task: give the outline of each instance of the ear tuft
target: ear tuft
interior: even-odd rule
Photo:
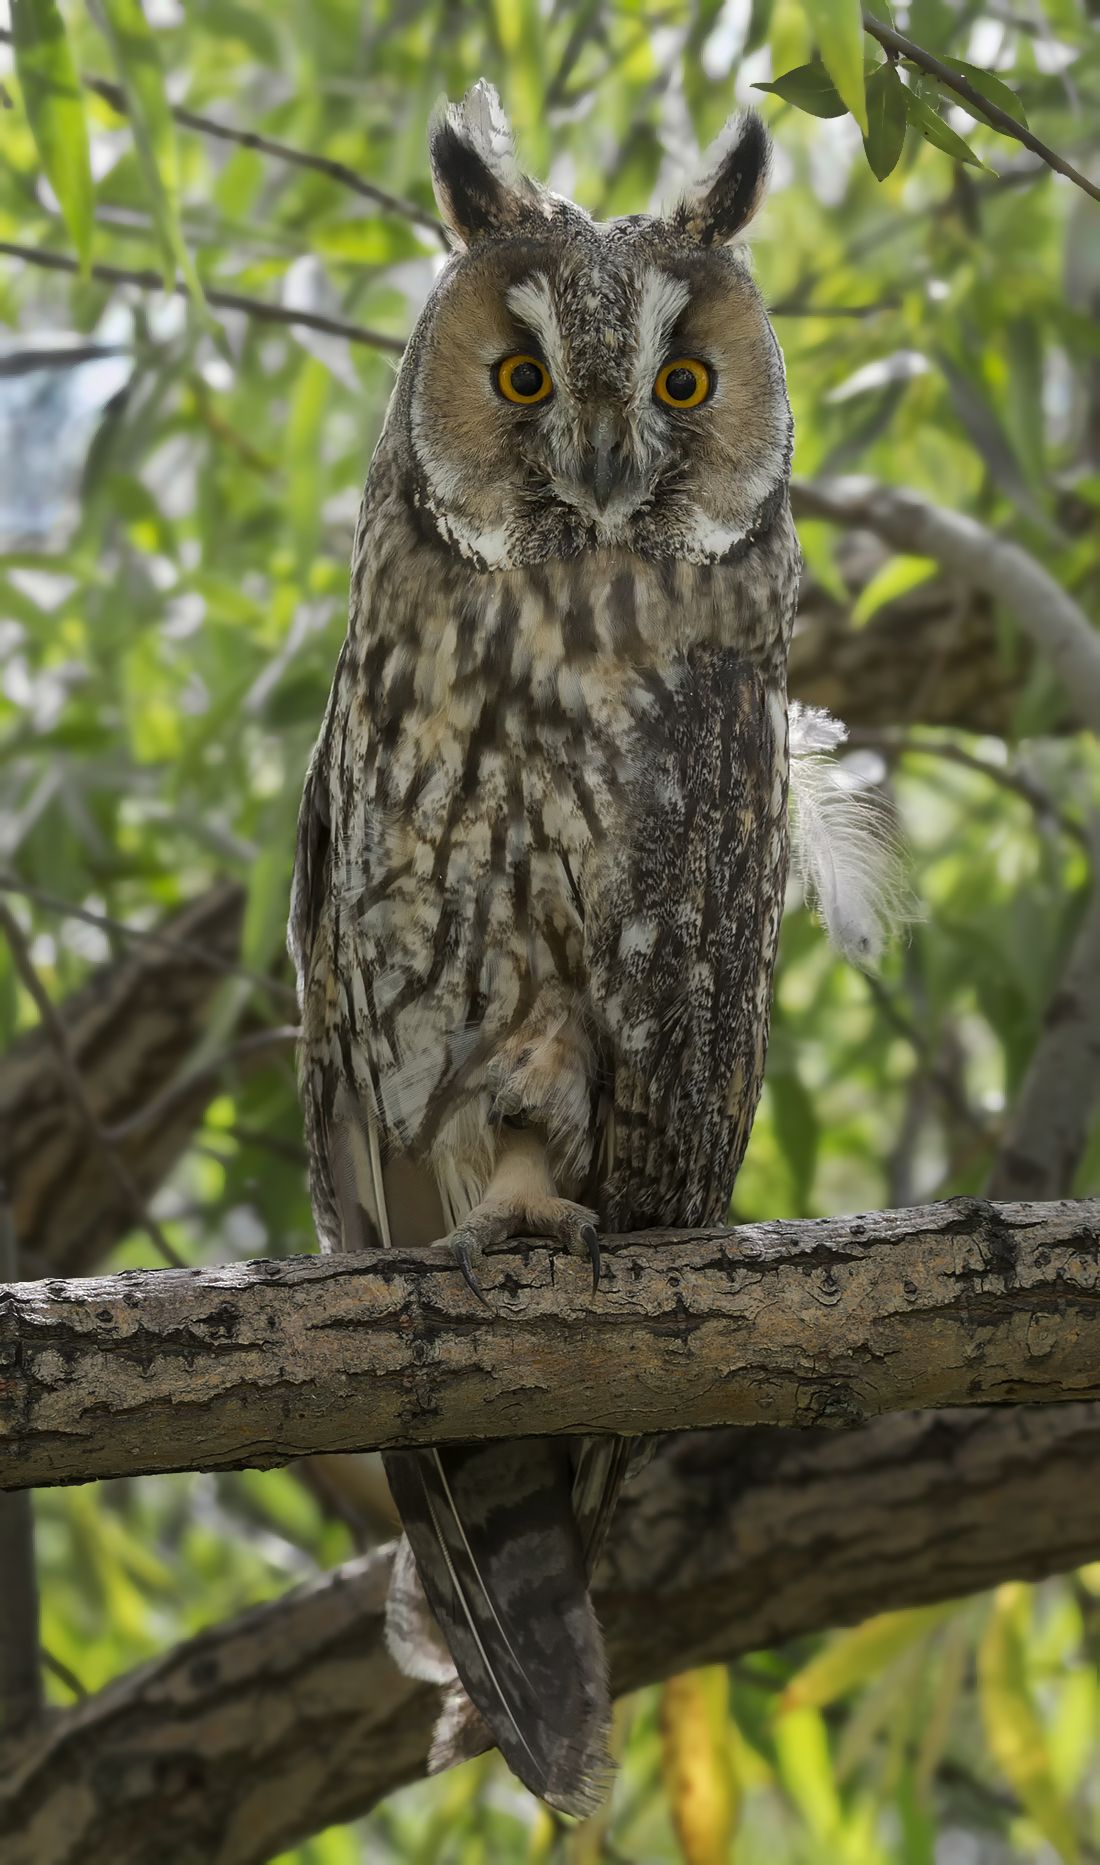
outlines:
[[[699,177],[685,190],[668,218],[681,236],[701,245],[722,244],[735,239],[757,212],[766,194],[771,158],[771,139],[757,112],[747,109],[733,115],[706,152]]]
[[[440,99],[429,124],[429,149],[435,195],[441,216],[454,244],[461,249],[490,234],[511,231],[540,206],[542,195],[536,184],[521,172],[516,162],[513,134],[494,87],[482,79],[469,90],[460,105]]]

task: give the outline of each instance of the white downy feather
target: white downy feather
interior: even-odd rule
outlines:
[[[871,782],[837,761],[835,753],[847,737],[847,727],[824,710],[795,703],[789,713],[790,783],[793,867],[807,899],[819,912],[832,946],[849,961],[864,968],[874,966],[889,938],[913,915],[899,839],[887,801]]]

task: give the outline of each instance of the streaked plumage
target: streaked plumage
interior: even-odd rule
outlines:
[[[444,1236],[475,1274],[478,1251],[511,1235],[549,1235],[585,1256],[604,1230],[722,1221],[761,1089],[772,969],[786,873],[786,653],[797,590],[798,554],[786,497],[792,435],[780,355],[744,260],[730,247],[764,191],[768,141],[751,114],[730,125],[702,177],[665,216],[599,224],[519,174],[495,94],[482,85],[432,125],[436,195],[457,247],[409,344],[365,492],[352,563],[349,628],[303,799],[291,931],[302,1000],[301,1075],[318,1231],[326,1248],[422,1243]],[[563,1810],[589,1812],[607,1785],[608,1683],[586,1586],[629,1455],[622,1442],[549,1440],[390,1456],[386,1464],[428,1598],[457,1670],[434,1746],[439,1766],[495,1739],[520,1777]],[[407,1669],[452,1679],[404,1558],[391,1602],[391,1643]],[[702,358],[706,400],[692,408],[659,404],[654,379],[677,358]],[[501,391],[501,358],[526,356],[553,386],[535,406],[514,406]]]

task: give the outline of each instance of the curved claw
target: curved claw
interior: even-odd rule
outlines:
[[[473,1253],[468,1242],[457,1233],[451,1240],[453,1254],[468,1287],[479,1301],[489,1309],[491,1306],[473,1270]]]
[[[592,1292],[594,1296],[598,1291],[602,1262],[598,1233],[595,1226],[588,1224],[583,1227],[582,1238],[587,1247],[593,1271]]]

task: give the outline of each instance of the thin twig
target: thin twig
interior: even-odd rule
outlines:
[[[201,1067],[187,1072],[151,1101],[145,1103],[124,1120],[104,1130],[104,1136],[109,1143],[115,1144],[155,1124],[182,1102],[190,1100],[198,1087],[217,1084],[225,1067],[271,1048],[287,1048],[297,1042],[300,1032],[296,1026],[280,1026],[248,1035],[229,1045]]]
[[[115,934],[132,942],[145,944],[186,957],[221,974],[243,978],[282,1001],[288,1007],[297,1008],[296,994],[291,986],[239,963],[223,958],[207,947],[153,928],[142,928],[70,901],[34,886],[7,872],[0,872],[0,893],[16,893],[46,910]]]
[[[876,750],[892,755],[926,756],[958,765],[1017,795],[1027,803],[1038,818],[1048,820],[1082,847],[1089,848],[1089,838],[1084,825],[1065,812],[1039,782],[1017,767],[999,766],[970,752],[948,738],[927,738],[900,730],[884,728],[851,728],[847,742],[851,748]]]
[[[369,328],[307,310],[284,306],[203,284],[206,303],[215,307],[240,311],[257,321],[310,328],[400,356],[406,347],[403,340]],[[167,292],[187,297],[189,288],[181,281],[167,281],[155,270],[132,270],[94,262],[88,269],[92,277],[111,284],[133,285],[145,291]],[[75,258],[14,242],[0,241],[0,253],[55,271],[78,275],[81,268]]]
[[[89,1692],[75,1672],[66,1663],[45,1647],[40,1647],[40,1657],[43,1668],[58,1679],[78,1699],[86,1698]]]
[[[982,94],[965,75],[956,71],[884,22],[879,20],[865,8],[863,12],[864,29],[893,57],[903,57],[960,97],[972,114],[1021,144],[1039,157],[1050,168],[1068,179],[1094,199],[1100,200],[1100,188],[1022,124]]]
[[[61,1074],[70,1102],[127,1202],[136,1223],[146,1231],[160,1255],[172,1266],[185,1267],[183,1260],[147,1207],[137,1183],[100,1121],[88,1097],[65,1025],[38,975],[25,934],[6,903],[0,899],[0,928],[7,939],[16,971],[39,1013],[43,1028],[55,1049]]]
[[[256,132],[242,131],[181,106],[171,108],[172,117],[181,125],[204,135],[267,155],[291,165],[322,174],[394,215],[423,227],[445,241],[444,231],[440,223],[427,211],[366,181],[351,167],[334,159],[304,151]],[[82,73],[83,86],[103,100],[120,115],[129,116],[128,100],[121,86],[98,75]],[[12,33],[0,28],[0,42],[12,44]]]

